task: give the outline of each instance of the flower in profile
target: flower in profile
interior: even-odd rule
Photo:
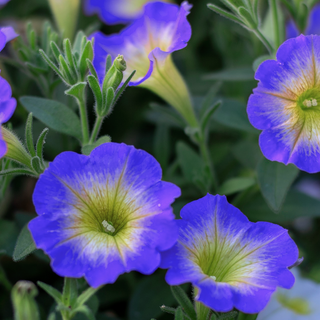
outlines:
[[[258,316],[257,320],[318,320],[320,313],[320,285],[308,279],[301,277],[299,270],[295,268],[292,271],[296,279],[294,286],[291,290],[284,290],[280,288],[275,292],[267,306]]]
[[[320,171],[320,62],[320,36],[306,36],[302,35],[296,38],[288,40],[279,47],[277,54],[277,60],[269,60],[262,63],[257,70],[255,77],[259,82],[258,87],[254,89],[254,93],[250,96],[247,110],[250,122],[256,128],[263,131],[260,137],[260,147],[265,157],[269,160],[294,164],[300,169],[312,173]]]
[[[124,56],[127,66],[124,76],[126,78],[136,69],[136,73],[129,85],[134,86],[140,86],[149,89],[161,97],[178,111],[184,118],[190,126],[197,127],[197,121],[193,109],[189,93],[184,80],[173,63],[171,54],[175,51],[185,48],[191,36],[191,27],[187,19],[191,6],[187,2],[183,2],[181,6],[160,2],[153,2],[145,5],[143,15],[117,35],[106,36],[99,32],[92,35],[95,39],[94,47],[95,53],[94,64],[99,75],[101,82],[104,77],[106,68],[106,58],[109,53],[114,60],[120,54]]]
[[[171,285],[179,285],[190,281],[195,287],[197,294],[195,299],[210,308],[219,312],[227,312],[235,308],[246,313],[258,313],[266,306],[272,294],[278,286],[285,288],[291,288],[294,283],[294,278],[288,268],[298,260],[298,249],[286,230],[279,226],[271,223],[265,222],[252,223],[236,208],[228,203],[225,196],[215,195],[208,195],[186,205],[181,211],[182,220],[178,220],[179,230],[179,239],[175,246],[162,254],[161,268],[169,268],[165,280]]]
[[[147,0],[86,0],[85,3],[85,11],[88,15],[97,14],[101,20],[108,24],[128,23],[138,18],[142,15],[143,11],[143,6],[148,3],[153,1]],[[170,0],[163,0],[163,2],[170,2]]]
[[[170,183],[161,181],[162,172],[159,163],[146,152],[124,144],[108,143],[95,149],[90,156],[81,155],[71,152],[64,152],[57,157],[40,177],[34,192],[33,199],[38,216],[28,224],[37,248],[43,249],[51,259],[51,266],[56,273],[61,276],[77,278],[84,276],[90,285],[94,287],[114,282],[120,274],[134,270],[146,274],[154,272],[160,263],[160,252],[173,246],[177,239],[176,223],[170,206],[176,197],[180,196],[180,188]]]
[[[1,125],[9,120],[12,116],[15,110],[17,104],[16,100],[12,97],[12,92],[11,88],[9,84],[6,80],[1,77],[0,78],[0,159],[6,154],[7,150],[7,145],[5,141],[4,140]]]
[[[315,34],[320,35],[320,4],[316,4],[311,10],[307,21],[306,29],[301,32],[298,28],[294,21],[292,19],[287,23],[286,28],[286,35],[287,39],[294,38],[298,36],[302,33],[305,35],[311,35]]]

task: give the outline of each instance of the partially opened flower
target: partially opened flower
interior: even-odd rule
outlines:
[[[153,2],[145,6],[143,16],[132,23],[132,24],[117,35],[106,36],[99,32],[92,35],[95,39],[95,53],[94,64],[102,81],[104,77],[106,68],[106,58],[109,53],[114,60],[119,54],[123,55],[127,65],[124,78],[127,78],[136,69],[136,73],[130,84],[132,86],[140,86],[149,89],[157,94],[180,112],[190,126],[197,127],[197,121],[195,117],[189,93],[185,83],[183,79],[173,63],[171,55],[173,52],[186,47],[191,35],[191,27],[186,18],[191,7],[186,1],[181,6],[159,2]]]
[[[287,23],[286,28],[286,33],[287,39],[293,38],[298,36],[302,33],[305,35],[311,35],[315,34],[320,35],[320,4],[318,4],[314,6],[310,12],[307,22],[307,25],[305,29],[300,31],[297,26],[293,19],[291,20]]]
[[[37,247],[42,249],[50,256],[52,269],[60,276],[78,278],[84,276],[92,287],[96,287],[108,283],[113,283],[120,274],[134,270],[146,274],[154,272],[160,264],[160,252],[173,246],[177,239],[176,223],[170,205],[180,194],[180,188],[170,183],[161,181],[162,172],[159,163],[146,152],[124,144],[108,143],[95,149],[90,156],[81,155],[71,152],[65,152],[56,157],[47,170],[41,175],[34,192],[33,199],[38,216],[28,224]]]
[[[15,110],[17,104],[16,100],[12,97],[12,92],[11,88],[9,84],[6,80],[1,77],[0,78],[0,159],[6,154],[7,150],[7,145],[3,138],[2,130],[1,125],[9,120],[13,114]]]
[[[300,276],[300,272],[295,268],[293,270],[296,280],[292,290],[284,290],[280,288],[275,292],[267,306],[258,316],[257,320],[318,320],[320,313],[320,284],[314,282]]]
[[[85,12],[90,15],[94,14],[98,14],[101,20],[108,24],[127,23],[132,21],[138,18],[142,15],[143,11],[143,6],[149,2],[151,2],[154,0],[85,0]],[[170,0],[163,0],[163,2],[170,2]]]
[[[178,220],[179,228],[179,236],[178,243],[172,248],[162,254],[162,262],[161,267],[169,269],[166,276],[166,281],[171,285],[179,285],[190,281],[195,287],[197,294],[195,299],[210,308],[219,312],[227,312],[235,308],[246,313],[258,313],[266,306],[272,294],[278,286],[285,288],[291,288],[294,283],[294,278],[288,268],[298,260],[298,248],[288,234],[288,231],[277,225],[266,222],[252,223],[236,208],[228,203],[225,196],[215,195],[209,195],[186,205],[181,211],[182,220]]]
[[[258,86],[250,97],[247,110],[250,122],[256,128],[263,131],[260,137],[260,147],[265,157],[269,160],[294,164],[300,169],[312,173],[320,171],[320,43],[320,36],[301,36],[288,40],[281,45],[277,53],[277,60],[269,60],[262,63],[256,73],[255,77],[259,82]]]

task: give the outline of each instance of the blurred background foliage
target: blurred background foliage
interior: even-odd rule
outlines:
[[[186,48],[174,54],[174,60],[187,81],[197,110],[203,102],[212,104],[219,99],[223,103],[215,113],[209,127],[209,143],[211,156],[218,176],[220,194],[226,194],[230,202],[237,206],[253,221],[263,220],[278,223],[289,229],[292,236],[300,248],[301,256],[306,257],[301,269],[311,278],[320,283],[320,236],[320,185],[319,174],[311,175],[299,171],[294,167],[271,163],[263,158],[258,145],[259,132],[250,125],[246,113],[246,102],[256,84],[254,79],[253,60],[268,53],[258,39],[238,25],[219,16],[206,8],[207,0],[191,0],[194,6],[189,18],[193,31],[191,40]],[[110,117],[103,124],[101,135],[109,134],[114,142],[123,142],[145,150],[154,155],[161,164],[164,172],[164,180],[172,181],[181,187],[182,195],[173,206],[177,217],[182,206],[191,201],[197,199],[205,194],[206,177],[201,159],[172,111],[164,112],[162,108],[163,101],[145,89],[132,87],[127,89]],[[0,210],[0,319],[8,320],[13,318],[9,292],[13,284],[19,280],[42,281],[61,289],[64,281],[51,271],[48,258],[39,249],[21,262],[13,262],[12,257],[19,233],[29,220],[36,216],[32,201],[32,193],[36,180],[28,177],[18,177],[13,179],[9,189],[2,196]],[[165,270],[158,270],[154,275],[146,277],[134,272],[121,276],[115,284],[107,285],[88,301],[98,320],[117,319],[141,320],[160,319],[171,319],[172,317],[161,312],[160,305],[175,306],[175,302],[169,287],[164,280]],[[30,21],[39,34],[44,22],[52,19],[48,2],[43,0],[13,1],[0,10],[0,22],[4,25],[12,25],[22,37],[26,39],[26,23]],[[1,75],[11,83],[15,98],[26,95],[43,96],[36,82],[22,72],[23,68],[9,60],[16,55],[13,42],[1,54],[0,63]],[[58,154],[66,150],[81,151],[74,138],[50,130],[45,147],[45,158],[50,161]],[[107,34],[118,32],[123,26],[107,26],[102,24],[96,16],[88,17],[81,12],[77,28],[89,33],[98,28]],[[11,122],[15,132],[22,138],[28,112],[19,104]],[[41,290],[37,298],[43,320],[54,306],[52,299]],[[53,98],[75,109],[74,101],[63,94],[65,87],[60,83]],[[46,126],[34,119],[34,133],[37,137]],[[89,99],[89,115],[92,126],[94,120],[93,101],[92,95]],[[260,10],[263,18],[266,14],[267,1],[261,1]],[[85,281],[79,280],[79,286],[86,287]],[[210,1],[218,6],[219,0]],[[183,287],[190,292],[189,285]],[[75,319],[85,319],[81,315]],[[268,25],[264,29],[268,34]]]

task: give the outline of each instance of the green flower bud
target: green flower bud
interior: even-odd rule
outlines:
[[[34,298],[38,293],[36,286],[32,282],[26,281],[19,281],[13,288],[11,293],[11,297],[13,305],[14,313],[14,320],[40,320],[38,307],[36,303]]]
[[[123,56],[122,55],[118,55],[118,57],[114,60],[113,64],[106,74],[103,84],[103,92],[106,92],[107,89],[111,87],[116,91],[120,85],[123,79],[123,73],[126,69],[127,68],[126,63]]]
[[[26,150],[22,143],[16,135],[9,130],[3,127],[0,128],[2,134],[3,140],[6,142],[7,146],[7,151],[5,155],[5,157],[22,164],[32,169],[31,164],[31,157]]]

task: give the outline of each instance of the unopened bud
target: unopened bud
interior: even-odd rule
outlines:
[[[122,55],[118,55],[118,57],[114,60],[113,64],[106,74],[103,84],[103,90],[105,93],[107,89],[111,87],[116,91],[122,82],[123,80],[123,73],[126,69],[127,68],[126,63],[123,56]]]
[[[11,297],[13,305],[14,313],[14,320],[39,320],[39,310],[34,298],[38,293],[36,286],[32,282],[26,281],[19,281],[13,288],[11,293]]]

